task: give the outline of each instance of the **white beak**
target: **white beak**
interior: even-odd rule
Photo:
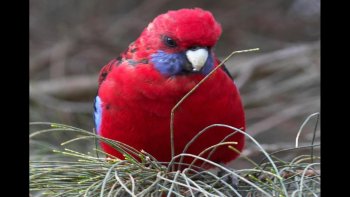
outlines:
[[[206,61],[207,61],[208,55],[208,50],[204,48],[197,48],[199,49],[191,50],[186,51],[186,56],[188,60],[192,65],[193,69],[193,71],[199,71],[204,66]]]

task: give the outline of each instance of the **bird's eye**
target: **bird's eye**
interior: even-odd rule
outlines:
[[[167,47],[172,47],[173,48],[177,46],[176,41],[171,38],[167,36],[164,36],[164,39],[163,37],[165,45],[169,46]]]

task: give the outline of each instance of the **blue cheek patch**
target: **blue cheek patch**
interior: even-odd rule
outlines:
[[[187,61],[186,57],[184,53],[172,53],[174,54],[164,52],[160,50],[156,53],[151,55],[151,60],[153,63],[156,69],[161,73],[166,76],[170,76],[179,74],[183,73],[183,69],[182,67],[186,62]],[[205,64],[201,70],[200,73],[207,75],[213,69],[214,65],[212,54],[210,54]]]
[[[185,58],[183,54],[179,53],[170,54],[160,50],[158,52],[152,55],[151,56],[151,60],[158,71],[164,75],[169,76],[175,75],[178,74],[182,71],[182,65],[184,64],[186,59]]]
[[[200,72],[204,74],[205,75],[209,74],[212,70],[214,67],[214,63],[213,59],[212,54],[209,53],[209,55],[205,64],[201,70]]]
[[[99,133],[100,135],[100,128],[102,117],[102,102],[99,96],[98,95],[95,99],[94,108],[94,115],[95,127],[98,135]]]

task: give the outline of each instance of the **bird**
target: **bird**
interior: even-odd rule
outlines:
[[[94,102],[94,117],[96,133],[105,138],[118,141],[128,145],[139,151],[143,150],[151,155],[160,162],[168,162],[172,160],[170,136],[171,110],[190,90],[220,64],[214,49],[222,33],[222,27],[210,11],[198,7],[194,8],[184,8],[176,10],[170,10],[155,17],[144,29],[138,38],[128,46],[124,52],[101,68],[98,79],[98,90]],[[225,124],[245,131],[245,116],[243,104],[239,91],[232,76],[224,65],[221,66],[186,99],[181,104],[174,113],[173,128],[174,151],[175,155],[181,154],[186,146],[200,131],[213,124]],[[204,151],[207,148],[223,141],[237,143],[230,145],[238,151],[231,150],[228,144],[219,146],[209,159],[214,162],[225,164],[237,158],[244,147],[245,135],[240,132],[233,133],[232,129],[214,126],[209,128],[188,147],[186,154],[198,155],[203,152],[202,157],[207,157],[210,151]],[[125,159],[124,155],[105,142],[101,142],[101,147],[106,153],[120,159]],[[193,162],[194,158],[187,156],[182,161],[185,165]],[[204,164],[205,168],[213,168],[211,164]],[[196,161],[195,165],[203,164],[203,161]]]

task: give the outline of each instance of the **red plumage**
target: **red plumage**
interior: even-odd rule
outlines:
[[[195,9],[183,9],[166,13],[159,16],[146,28],[138,39],[122,54],[118,60],[113,60],[102,69],[100,74],[98,95],[102,102],[100,106],[102,110],[101,121],[98,131],[101,136],[125,143],[139,150],[144,150],[154,156],[157,160],[167,162],[171,160],[170,136],[170,113],[175,104],[203,78],[206,74],[198,73],[191,73],[166,76],[156,69],[151,56],[161,50],[171,54],[179,54],[194,46],[204,46],[210,49],[215,45],[221,33],[221,28],[210,12],[197,8]],[[245,130],[245,118],[240,96],[235,84],[227,73],[222,69],[218,69],[214,74],[186,99],[176,111],[174,122],[174,134],[175,154],[181,153],[186,145],[199,131],[212,124],[225,124]],[[200,136],[189,148],[186,152],[197,155],[208,147],[218,143],[226,136],[235,131],[220,127],[213,127]],[[216,162],[225,163],[236,158],[238,154],[230,150],[226,144],[217,149],[210,159]],[[225,141],[233,141],[238,143],[235,148],[241,151],[244,145],[244,134],[236,133]],[[101,143],[103,149],[108,153],[123,159],[122,155],[107,144]],[[177,44],[176,47],[167,47],[162,39],[165,34],[173,38]],[[213,68],[219,64],[212,51],[213,61]],[[187,156],[183,162],[189,163],[194,159]]]

